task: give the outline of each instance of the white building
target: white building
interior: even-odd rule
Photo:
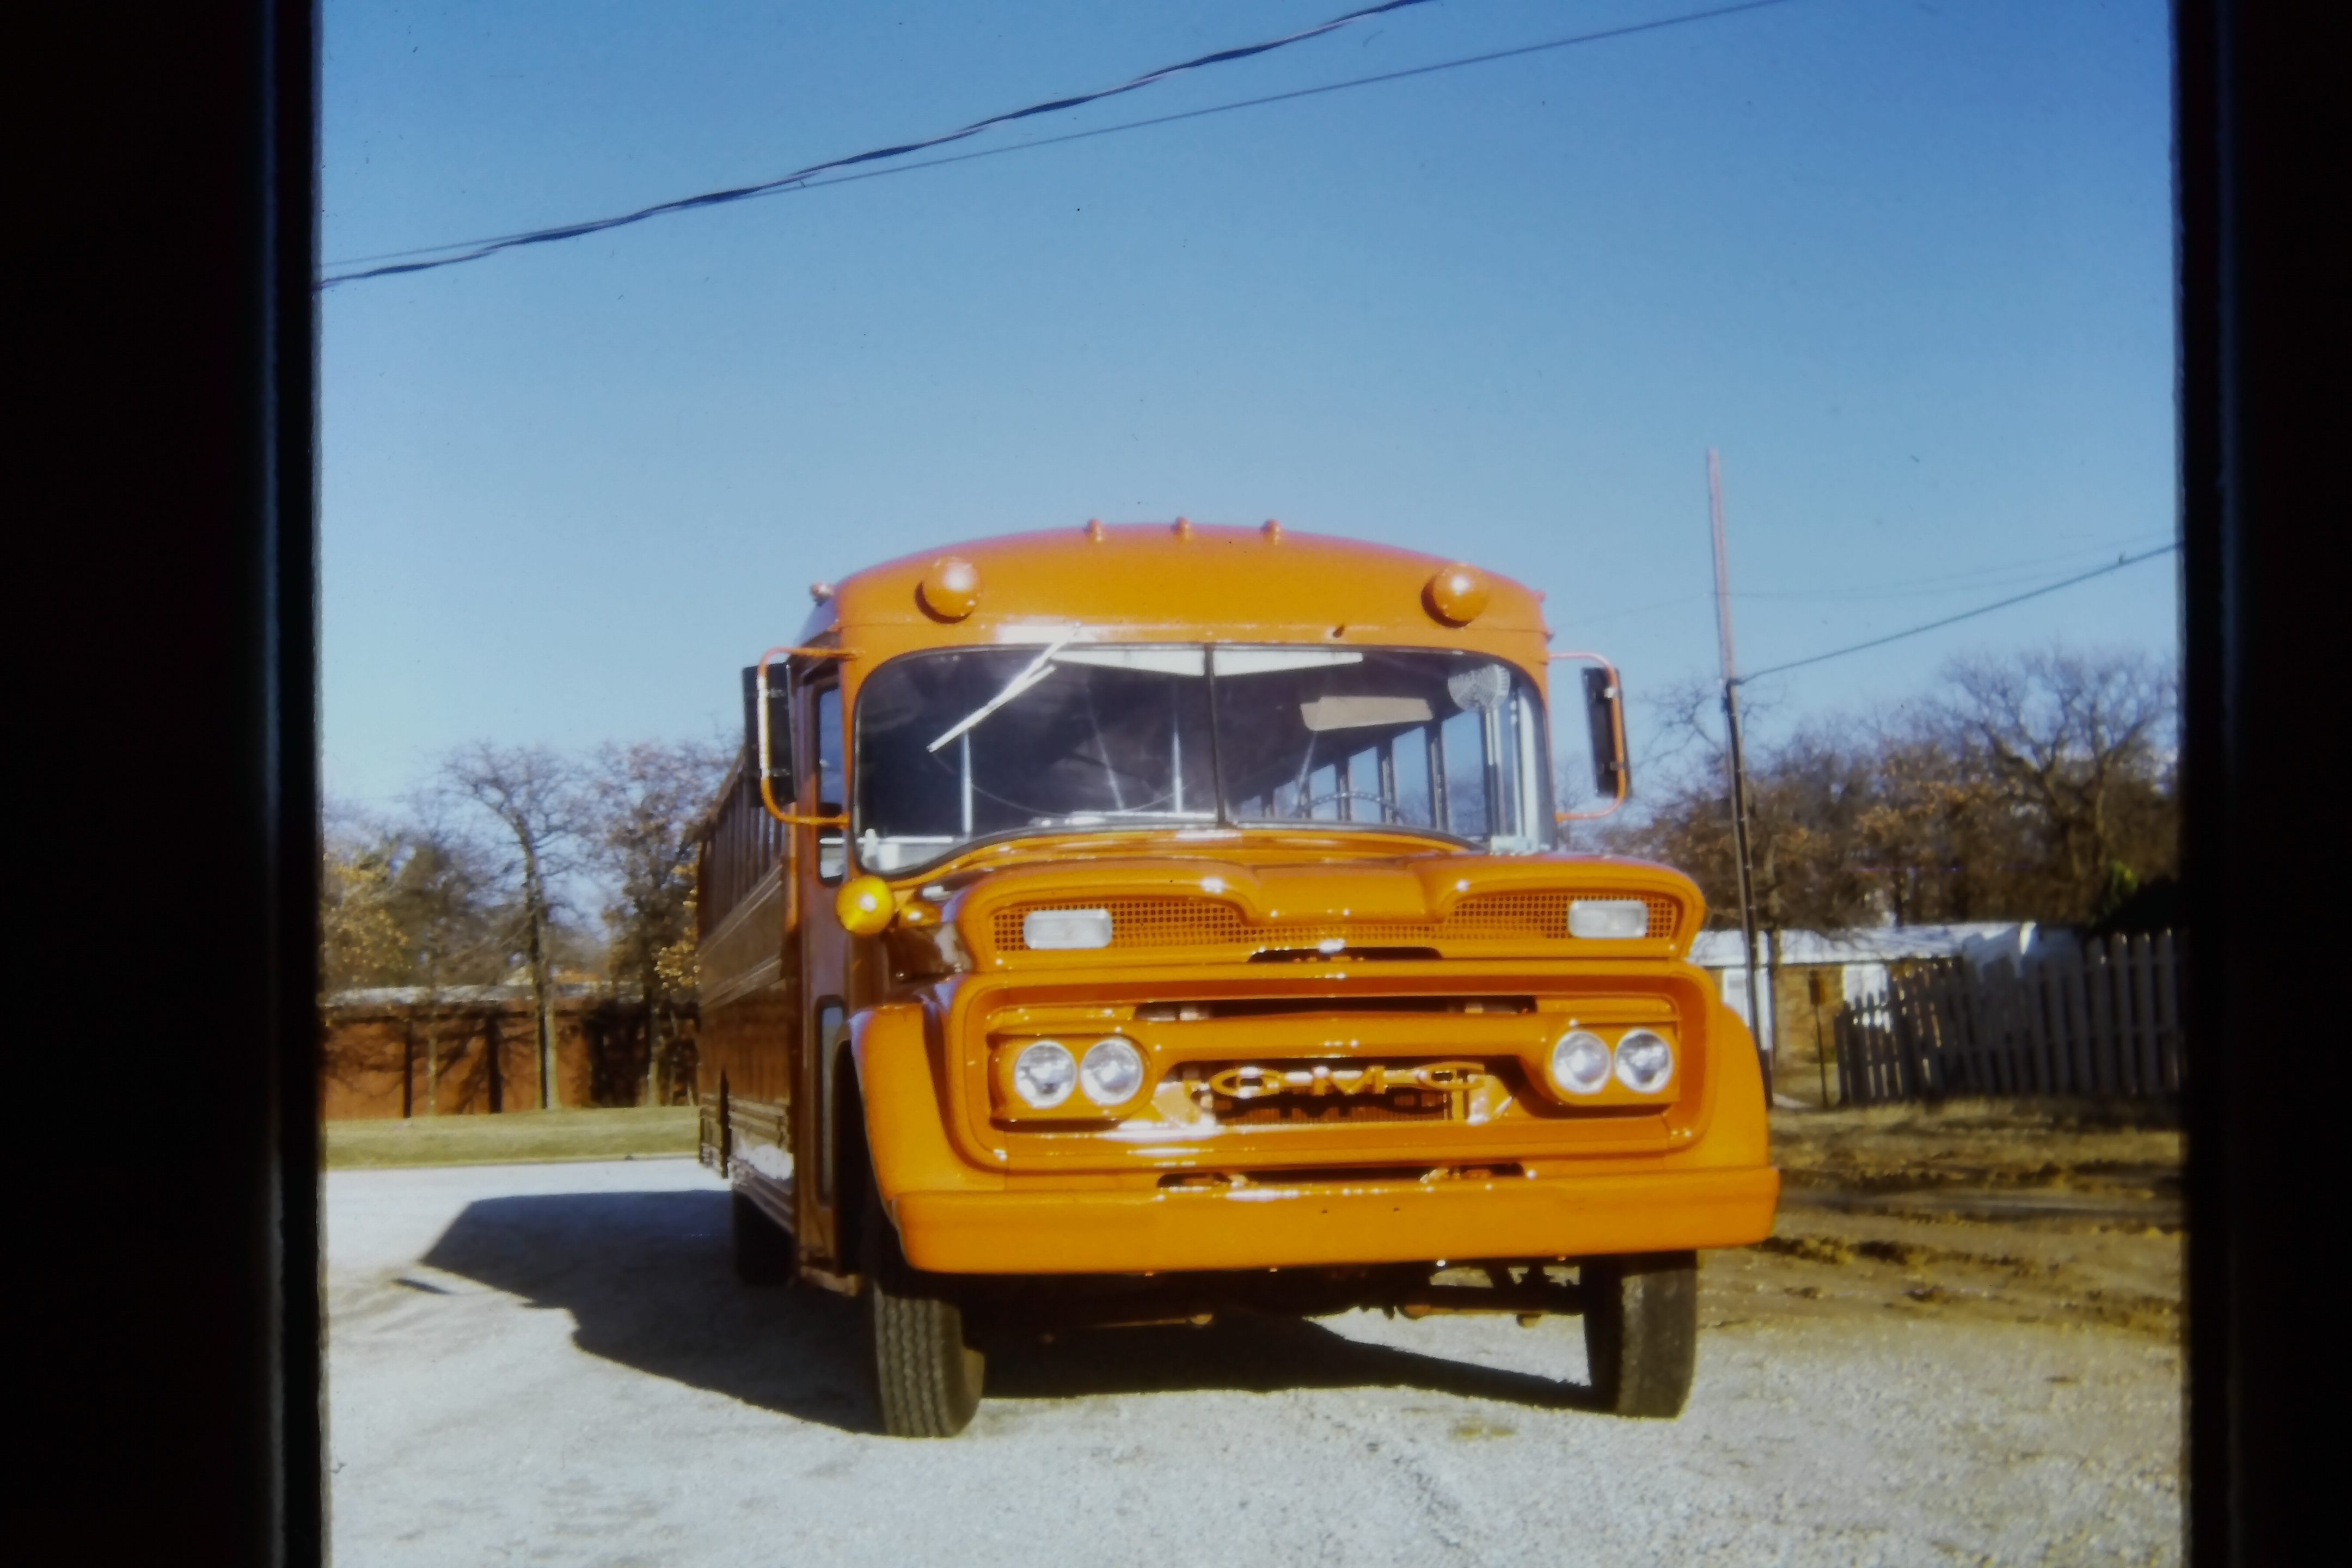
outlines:
[[[2016,962],[2074,946],[2073,934],[2063,931],[2042,931],[2033,922],[1993,921],[1852,929],[1825,932],[1794,931],[1758,934],[1759,981],[1768,1003],[1759,1043],[1768,1053],[1776,1048],[1773,972],[1832,968],[1841,970],[1842,997],[1850,1003],[1885,992],[1891,963],[1957,957],[1974,967],[2007,959]],[[1716,973],[1726,1004],[1754,1029],[1756,1026],[1748,1000],[1746,963],[1741,933],[1737,929],[1703,931],[1694,942],[1690,961]]]

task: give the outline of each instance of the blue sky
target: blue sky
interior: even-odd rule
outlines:
[[[453,743],[707,737],[731,721],[737,668],[799,626],[809,584],[903,552],[1008,530],[1177,516],[1349,534],[1465,559],[1544,588],[1559,645],[1603,647],[1627,674],[1638,763],[1656,714],[1641,695],[1715,668],[1704,452],[1723,452],[1741,661],[1759,668],[1936,618],[2170,539],[2175,516],[2167,17],[2161,0],[1794,0],[1770,8],[1379,86],[702,212],[451,268],[328,289],[322,317],[323,718],[330,792],[386,806]],[[323,254],[331,260],[597,216],[775,174],[1326,20],[1347,2],[1182,5],[376,4],[327,0]],[[1447,0],[959,145],[990,147],[1709,8],[1704,0]],[[1952,653],[2051,640],[2173,651],[2176,575],[2161,560],[1948,630],[1759,684],[1771,722],[1914,694]]]

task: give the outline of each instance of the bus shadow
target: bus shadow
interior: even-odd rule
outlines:
[[[880,1429],[867,1373],[860,1304],[810,1287],[753,1289],[739,1283],[730,1268],[728,1194],[706,1191],[535,1195],[483,1199],[468,1205],[420,1262],[573,1319],[575,1344],[591,1355],[785,1415],[858,1433]],[[1560,1410],[1598,1408],[1585,1385],[1352,1341],[1310,1321],[1236,1318],[1208,1325],[1095,1330],[1061,1333],[1050,1344],[1020,1338],[991,1345],[989,1397],[1031,1400],[1218,1390],[1265,1393],[1294,1389],[1397,1388]]]
[[[988,1367],[988,1395],[995,1399],[1051,1399],[1105,1394],[1225,1390],[1263,1394],[1302,1389],[1398,1388],[1553,1410],[1598,1410],[1601,1405],[1589,1386],[1517,1371],[1454,1361],[1395,1347],[1357,1342],[1312,1321],[1235,1316],[1203,1326],[1104,1328],[1061,1335],[1049,1344],[1014,1342],[993,1349]]]

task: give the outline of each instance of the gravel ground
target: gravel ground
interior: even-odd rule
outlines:
[[[729,1272],[724,1188],[687,1160],[331,1173],[327,1184],[334,1556],[341,1566],[523,1562],[588,1565],[743,1563],[1194,1564],[2174,1563],[2179,1560],[2180,1354],[2164,1338],[2091,1322],[2016,1323],[1922,1307],[1910,1296],[1786,1286],[1791,1269],[1841,1277],[1809,1258],[1748,1251],[1708,1258],[1699,1376],[1689,1411],[1675,1423],[1626,1423],[1586,1409],[1580,1326],[1572,1320],[1344,1318],[1081,1333],[994,1357],[989,1402],[962,1438],[919,1444],[878,1437],[860,1377],[856,1306],[812,1290],[746,1290]]]

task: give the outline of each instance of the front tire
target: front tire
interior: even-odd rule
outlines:
[[[1697,1329],[1697,1287],[1695,1252],[1685,1251],[1602,1258],[1587,1260],[1580,1270],[1586,1345],[1594,1392],[1607,1411],[1632,1417],[1672,1418],[1682,1413],[1694,1381]]]
[[[984,1356],[967,1342],[963,1311],[946,1293],[939,1278],[922,1273],[906,1261],[895,1227],[875,1197],[867,1196],[864,1218],[863,1253],[875,1372],[884,1431],[892,1436],[948,1437],[961,1432],[976,1413],[984,1383]]]

